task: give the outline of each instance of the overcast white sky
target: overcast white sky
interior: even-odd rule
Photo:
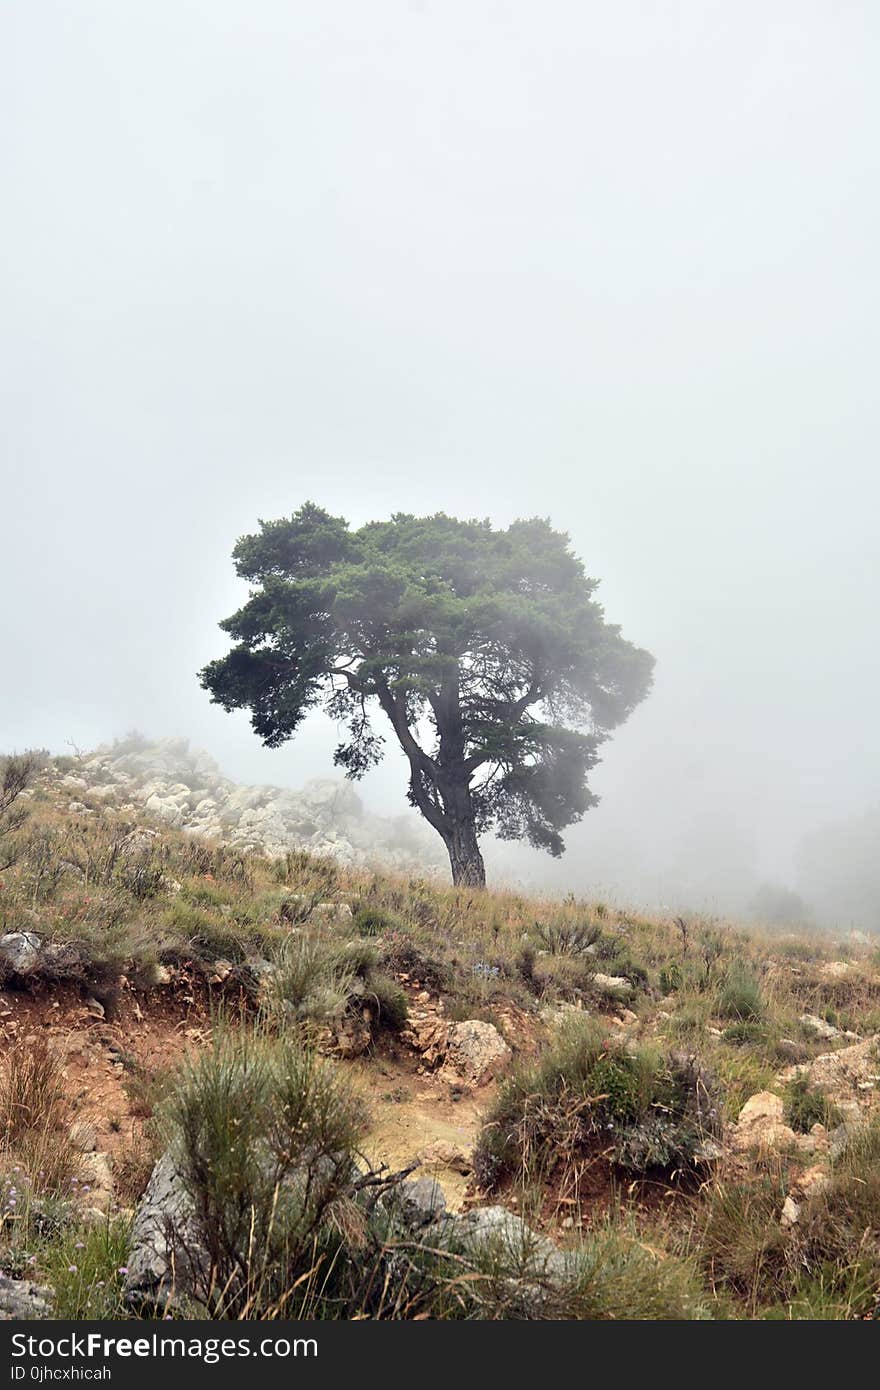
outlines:
[[[575,835],[557,881],[695,882],[707,864],[734,883],[754,853],[758,870],[786,878],[802,832],[878,802],[880,684],[877,430],[880,6],[853,0],[659,3],[498,0],[149,0],[6,0],[0,11],[2,505],[2,745],[90,745],[129,729],[191,735],[239,778],[294,784],[329,771],[334,731],[315,722],[285,751],[261,750],[246,722],[209,705],[194,672],[226,645],[215,625],[240,599],[228,556],[236,536],[310,498],[358,523],[399,510],[512,518],[540,512],[571,533],[614,621],[658,657],[656,691],[609,746],[595,784],[604,801]],[[363,786],[368,801],[391,810],[402,801],[403,769],[394,758]]]

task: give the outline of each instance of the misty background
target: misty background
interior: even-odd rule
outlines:
[[[637,902],[741,912],[764,880],[800,890],[821,919],[880,926],[878,435],[880,11],[873,3],[595,3],[464,0],[172,0],[15,0],[0,13],[2,491],[0,745],[88,748],[129,730],[190,736],[238,780],[296,786],[332,770],[335,729],[317,715],[284,750],[264,751],[242,716],[211,706],[194,673],[227,646],[215,624],[243,600],[229,557],[235,537],[312,499],[356,525],[400,511],[489,517],[498,525],[538,513],[569,532],[614,623],[657,656],[655,691],[608,744],[592,784],[603,802],[572,830],[559,863],[518,846],[487,854],[494,878],[611,894]],[[406,769],[389,741],[387,762],[360,785],[366,804],[387,814],[402,810]]]

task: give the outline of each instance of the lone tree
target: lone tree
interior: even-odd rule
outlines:
[[[541,519],[518,520],[505,530],[495,530],[488,521],[461,521],[443,514],[420,518],[403,514],[351,531],[346,521],[308,503],[292,516],[268,523],[238,541],[233,552],[237,573],[253,585],[248,602],[220,625],[237,645],[200,671],[201,684],[226,711],[249,707],[254,730],[269,748],[289,740],[309,710],[320,705],[348,731],[333,759],[354,780],[381,760],[383,740],[371,721],[378,705],[410,763],[409,800],[442,837],[449,854],[454,884],[485,886],[485,869],[477,837],[492,828],[503,839],[524,839],[558,857],[565,848],[560,832],[598,801],[586,784],[602,742],[632,711],[650,689],[653,657],[622,638],[593,597],[596,586],[570,548],[568,537]]]

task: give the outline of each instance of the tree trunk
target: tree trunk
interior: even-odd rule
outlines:
[[[480,850],[472,814],[457,821],[450,832],[444,836],[450,860],[454,885],[485,888],[486,880],[484,862]]]

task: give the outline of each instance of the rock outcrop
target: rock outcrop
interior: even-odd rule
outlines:
[[[27,1280],[12,1279],[4,1274],[0,1274],[0,1321],[41,1320],[51,1316],[52,1290]]]
[[[205,752],[190,749],[186,739],[167,738],[157,741],[102,747],[78,760],[76,769],[60,778],[60,785],[72,795],[68,806],[73,815],[86,815],[99,807],[149,814],[167,825],[244,850],[259,850],[276,859],[295,849],[331,858],[347,867],[379,866],[403,872],[431,873],[442,867],[442,850],[427,827],[411,816],[384,818],[366,812],[351,784],[345,780],[314,779],[297,791],[269,785],[239,785],[224,777],[217,763]],[[150,832],[139,828],[134,834],[142,848]]]
[[[502,1258],[510,1273],[503,1278],[512,1305],[520,1316],[540,1316],[553,1286],[564,1283],[572,1271],[572,1257],[526,1224],[520,1217],[501,1206],[481,1207],[460,1215],[448,1212],[442,1191],[435,1178],[424,1176],[392,1185],[379,1201],[398,1238],[427,1237],[429,1246],[456,1252],[457,1269],[479,1264],[490,1250]],[[134,1219],[124,1285],[124,1300],[134,1312],[193,1311],[193,1298],[208,1272],[208,1257],[193,1204],[171,1155],[167,1152],[156,1165]]]
[[[449,1025],[445,1060],[439,1074],[440,1078],[453,1084],[463,1082],[466,1086],[479,1087],[500,1075],[512,1058],[512,1051],[493,1024],[478,1020],[469,1020]]]
[[[771,1092],[763,1091],[751,1096],[743,1106],[731,1134],[732,1148],[738,1152],[746,1152],[752,1149],[767,1152],[794,1150],[812,1153],[824,1144],[825,1130],[820,1124],[814,1127],[816,1131],[809,1134],[798,1134],[785,1122],[783,1098]]]
[[[847,1105],[870,1106],[876,1104],[880,1089],[880,1033],[834,1052],[824,1053],[809,1062],[794,1066],[781,1074],[780,1080],[787,1081],[797,1077],[806,1077],[812,1085],[825,1091],[841,1110],[846,1110]]]
[[[167,1151],[155,1165],[150,1180],[138,1207],[132,1231],[124,1288],[126,1301],[133,1307],[147,1306],[164,1308],[191,1294],[200,1276],[207,1269],[208,1257],[199,1234],[198,1224],[192,1201],[171,1155]]]

